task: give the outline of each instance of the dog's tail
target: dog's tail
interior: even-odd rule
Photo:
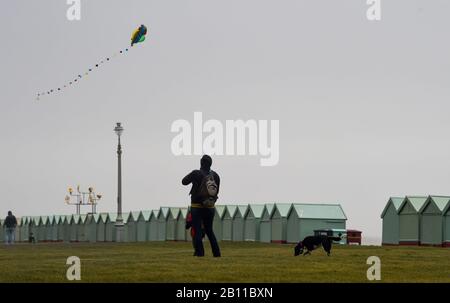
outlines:
[[[336,241],[341,241],[342,238],[340,237],[333,237],[329,236],[328,238],[331,240]]]

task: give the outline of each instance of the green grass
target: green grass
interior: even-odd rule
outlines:
[[[293,257],[293,245],[221,242],[223,258],[213,258],[207,242],[205,243],[206,257],[202,258],[193,257],[191,242],[148,242],[147,243],[41,244],[20,244],[10,247],[0,246],[0,282],[66,282],[66,261],[69,256],[78,256],[81,260],[81,282],[367,282],[366,273],[369,266],[365,263],[369,256],[378,256],[381,260],[381,282],[450,282],[450,250],[445,248],[417,247],[333,246],[332,256],[328,257],[321,248],[308,256]]]

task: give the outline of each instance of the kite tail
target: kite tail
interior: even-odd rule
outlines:
[[[39,100],[42,96],[53,94],[54,92],[58,92],[64,90],[69,87],[77,83],[84,77],[88,76],[92,72],[97,69],[103,64],[110,61],[110,59],[115,58],[117,54],[122,54],[126,53],[130,49],[126,48],[119,51],[119,53],[114,53],[111,57],[107,57],[91,67],[91,68],[87,69],[84,73],[80,74],[72,80],[67,82],[59,87],[53,88],[47,91],[42,91],[37,93],[36,100]],[[134,44],[142,42],[145,40],[145,36],[147,33],[147,28],[145,25],[141,25],[138,29],[134,31],[132,36],[131,43],[132,48]]]
[[[67,82],[61,86],[50,89],[46,91],[37,92],[36,101],[39,101],[42,97],[54,94],[54,93],[63,91],[72,86],[80,82],[81,79],[85,78],[90,74],[96,70],[97,70],[104,64],[109,62],[118,55],[124,54],[128,52],[130,48],[125,48],[121,50],[117,52],[116,52],[110,56],[103,59],[98,62],[91,67],[87,69],[86,69],[84,73],[78,74],[78,76]],[[132,47],[133,46],[133,42],[132,41],[131,46]]]

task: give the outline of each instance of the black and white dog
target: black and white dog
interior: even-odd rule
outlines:
[[[325,251],[326,251],[328,256],[330,255],[332,246],[332,241],[339,241],[342,239],[339,237],[333,237],[325,235],[318,235],[316,236],[308,236],[306,237],[295,246],[294,251],[294,256],[297,256],[301,254],[305,255],[310,254],[311,254],[311,251],[321,246],[322,246]],[[306,251],[304,252],[305,247]]]

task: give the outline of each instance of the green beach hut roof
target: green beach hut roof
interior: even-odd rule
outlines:
[[[66,224],[70,222],[70,216],[68,215],[63,215],[61,219],[61,223],[64,224]]]
[[[152,212],[153,211],[144,210],[146,211],[141,211],[140,217],[141,217],[145,220],[143,221],[148,221],[150,219]]]
[[[127,217],[127,221],[134,220],[132,221],[137,221],[139,217],[141,212],[139,211],[131,211]]]
[[[247,212],[247,211],[249,208],[248,204],[245,205],[239,205],[237,206],[237,210],[235,214],[236,216],[237,212],[238,210],[239,212],[243,218]]]
[[[130,212],[123,212],[122,215],[123,223],[125,224],[127,223],[130,216]],[[117,218],[116,219],[117,221]]]
[[[41,224],[43,225],[47,225],[48,221],[49,221],[49,217],[47,216],[41,216]]]
[[[443,213],[449,203],[450,199],[450,197],[446,196],[430,196],[430,200],[434,202],[434,203],[440,211],[442,213]]]
[[[48,215],[48,219],[47,223],[50,225],[53,225],[55,221],[55,217],[54,215],[50,215],[49,217]]]
[[[158,215],[158,217],[161,216],[165,219],[167,219],[167,218],[169,211],[169,207],[160,207]]]
[[[106,223],[108,219],[109,214],[107,213],[100,213],[100,217],[103,223]]]
[[[178,207],[170,207],[167,215],[168,217],[170,216],[175,219],[178,218],[179,212],[180,212],[180,208]]]
[[[80,218],[81,224],[85,224],[88,217],[88,216],[87,214],[84,214],[80,215]]]
[[[132,218],[133,216],[134,221],[137,221],[141,213],[141,211],[135,211],[131,212]]]
[[[257,218],[261,218],[264,211],[265,205],[261,204],[249,204],[249,206],[245,215],[245,217],[247,217],[249,212],[251,211],[254,217]]]
[[[178,213],[178,218],[177,218],[178,220],[180,216],[183,220],[186,219],[188,211],[188,209],[186,208],[180,208],[179,215]]]
[[[114,223],[115,222],[116,222],[117,217],[117,213],[115,212],[110,212],[112,213],[108,213],[108,217],[109,221]]]
[[[237,205],[226,205],[226,208],[231,218],[233,218],[235,213],[237,210]]]
[[[157,218],[159,214],[160,210],[152,210],[152,214],[150,218],[151,218],[154,217],[152,218]]]
[[[34,216],[32,222],[33,220],[33,223],[37,226],[39,226],[41,224],[42,220],[40,216]]]
[[[72,222],[75,224],[79,224],[81,218],[80,215],[73,215],[72,218]]]
[[[66,215],[65,218],[66,221],[69,225],[71,223],[73,215]]]
[[[26,224],[26,222],[27,218],[25,217],[21,217],[18,221],[20,222],[18,222],[20,226],[22,226]]]
[[[224,205],[216,205],[215,208],[218,215],[221,220],[223,216],[226,208]]]
[[[405,198],[403,197],[390,197],[383,210],[380,217],[383,218],[388,209],[391,204],[393,205],[396,212],[397,212]]]
[[[275,205],[272,211],[271,218],[274,214],[276,209],[279,212],[281,217],[287,217],[288,214],[290,209],[291,209],[292,203],[275,203]]]
[[[269,215],[270,216],[271,216],[275,206],[275,203],[266,203],[265,205],[265,209],[266,209]]]
[[[60,224],[61,222],[61,217],[63,216],[59,215],[55,215],[54,218],[54,223],[56,224]]]
[[[404,207],[407,203],[410,203],[411,205],[417,213],[421,212],[424,205],[428,198],[427,196],[406,196],[406,197],[400,206],[397,212],[400,213]]]
[[[340,204],[315,204],[297,203],[292,205],[290,212],[295,211],[295,212],[299,218],[312,219],[331,219],[348,220]]]
[[[97,224],[101,219],[101,218],[100,214],[96,213],[97,214],[93,214],[92,217],[92,218],[94,222],[95,223]]]

